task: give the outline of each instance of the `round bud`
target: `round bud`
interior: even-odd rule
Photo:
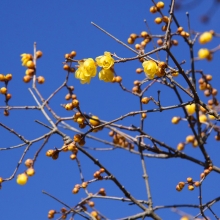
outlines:
[[[9,93],[6,94],[6,99],[9,100],[11,99],[12,95]]]
[[[148,33],[146,31],[142,31],[141,34],[140,34],[142,38],[146,38],[148,35]]]
[[[158,45],[161,46],[163,45],[163,40],[162,39],[158,39],[157,42]]]
[[[179,143],[177,146],[177,150],[179,151],[183,151],[184,150],[185,144],[183,143]]]
[[[136,50],[140,50],[141,49],[141,45],[140,44],[136,44],[135,47]]]
[[[43,54],[42,51],[37,51],[36,54],[37,59],[38,58],[42,57]]]
[[[2,74],[0,74],[0,81],[3,82],[5,81],[5,76]]]
[[[205,174],[203,173],[200,174],[200,179],[203,179],[205,176]]]
[[[83,182],[81,186],[82,188],[86,188],[88,186],[88,182]]]
[[[215,96],[216,96],[218,92],[217,89],[212,89],[212,95]]]
[[[74,135],[74,138],[73,138],[75,142],[78,142],[76,143],[80,142],[81,138],[81,135],[79,134]]]
[[[122,81],[122,77],[121,76],[117,76],[116,75],[115,80],[117,83],[121,83]]]
[[[75,154],[71,154],[70,157],[71,160],[75,160],[76,159],[76,155]]]
[[[177,191],[181,191],[182,190],[178,184],[176,187],[176,188]]]
[[[188,189],[191,191],[194,190],[194,186],[192,185],[188,185]]]
[[[127,39],[128,44],[133,44],[134,43],[134,39],[130,37]]]
[[[180,117],[173,117],[171,121],[173,124],[178,124],[181,119]]]
[[[162,22],[162,18],[160,17],[156,17],[158,18],[155,18],[154,22],[157,24],[160,24]]]
[[[71,98],[71,94],[67,94],[65,97],[66,100],[70,100]]]
[[[163,16],[162,18],[163,22],[168,23],[169,22],[169,18],[167,16]]]
[[[91,216],[95,217],[97,220],[98,214],[96,211],[93,211],[89,214],[91,214]]]
[[[136,70],[136,74],[137,73],[139,74],[143,72],[143,69],[141,68],[137,68]]]
[[[35,70],[33,69],[27,69],[25,72],[25,74],[29,76],[33,76],[35,72]]]
[[[183,27],[180,26],[177,30],[178,33],[181,33],[183,31]]]
[[[64,70],[69,71],[70,69],[70,68],[66,63],[63,67]]]
[[[106,172],[105,171],[105,169],[104,168],[100,168],[99,172],[102,173]]]
[[[163,62],[159,62],[158,65],[158,67],[163,68],[167,68],[167,64],[166,63],[162,61]]]
[[[100,125],[100,122],[98,117],[96,116],[92,116],[90,120],[89,121],[92,126],[96,126]]]
[[[212,79],[212,75],[206,75],[206,79],[207,81],[211,81]]]
[[[31,159],[27,159],[25,162],[25,166],[29,168],[33,166],[33,160]]]
[[[10,81],[12,78],[12,74],[7,74],[5,77],[6,82],[7,81]]]
[[[74,108],[78,107],[79,105],[79,101],[76,99],[75,98],[72,102]]]
[[[207,176],[210,172],[210,170],[209,169],[205,169],[204,172],[205,176]]]
[[[163,25],[161,29],[162,31],[166,31],[167,29],[167,25]]]
[[[172,45],[177,46],[178,45],[178,41],[176,40],[172,40],[171,43]]]
[[[132,33],[131,35],[130,33],[130,38],[134,40],[139,37],[138,36],[138,35],[134,33]]]
[[[8,110],[4,110],[4,116],[9,116],[9,111]]]
[[[69,71],[72,73],[76,72],[75,71],[75,68],[74,67],[70,67]]]
[[[188,183],[192,183],[193,181],[194,180],[190,177],[188,177],[187,180]]]
[[[31,76],[27,75],[23,77],[23,81],[26,83],[30,82],[32,78]]]
[[[76,56],[76,51],[73,51],[70,53],[70,57],[73,58]]]
[[[164,2],[160,1],[156,4],[157,8],[162,9],[164,8]]]
[[[181,31],[180,34],[182,37],[186,37],[186,32],[185,31]]]
[[[193,143],[195,139],[196,138],[192,135],[188,135],[186,138],[186,143]]]
[[[37,76],[37,81],[39,84],[43,84],[45,82],[45,78],[43,76],[39,76],[38,78]]]
[[[92,201],[89,201],[88,205],[91,207],[94,207],[95,205],[96,204]]]
[[[112,136],[114,135],[114,131],[110,131],[109,134],[109,136],[113,137]]]
[[[142,113],[141,116],[142,120],[143,119],[147,118],[147,114],[146,113]]]
[[[79,188],[74,188],[72,191],[73,194],[77,194],[79,192]]]
[[[185,185],[185,183],[183,182],[179,182],[178,184],[181,189],[183,189]]]
[[[142,103],[144,104],[148,104],[150,100],[151,99],[147,97],[143,97],[141,100]]]
[[[157,7],[153,6],[151,7],[150,8],[150,12],[152,13],[156,13],[157,11]]]
[[[26,66],[30,69],[34,69],[35,67],[35,65],[33,61],[32,60],[28,60],[30,61],[27,61]]]
[[[34,168],[31,167],[26,170],[26,174],[29,176],[33,176],[35,173],[35,172]]]
[[[199,187],[200,186],[200,182],[198,181],[197,180],[194,184],[195,187]]]
[[[54,155],[54,150],[49,150],[46,152],[46,156],[51,157],[52,157],[53,153]]]
[[[6,87],[2,87],[1,89],[0,87],[0,93],[2,94],[6,94],[7,92],[7,88]]]

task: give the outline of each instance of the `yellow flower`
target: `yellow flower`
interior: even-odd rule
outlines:
[[[104,69],[110,69],[114,64],[114,60],[111,56],[110,52],[104,52],[104,55],[102,56],[97,57],[96,59],[97,65],[103,68]]]
[[[83,84],[87,83],[89,84],[92,77],[95,77],[97,69],[96,71],[96,65],[93,59],[91,58],[89,58],[82,61],[77,62],[79,63],[79,67],[76,71],[75,73],[75,77],[78,79],[80,79],[80,82]]]
[[[207,122],[207,118],[206,115],[203,114],[199,116],[199,119],[200,123],[204,123]]]
[[[99,73],[99,79],[104,81],[105,82],[112,82],[114,75],[114,71],[111,67],[110,69],[102,69]]]
[[[204,44],[210,42],[212,39],[213,35],[209,32],[204,32],[204,33],[200,35],[199,42],[200,44]]]
[[[22,60],[21,58],[22,64],[22,66],[26,66],[27,62],[33,59],[32,55],[30,54],[23,53],[22,55],[21,53]]]
[[[186,105],[185,107],[189,115],[190,114],[191,115],[195,113],[196,107],[196,105],[194,104],[190,104],[192,105]]]
[[[155,75],[158,71],[158,67],[156,63],[157,62],[155,62],[151,60],[147,61],[144,61],[142,64],[145,73],[148,78],[153,79]]]
[[[208,59],[210,55],[210,51],[208,49],[204,48],[203,48],[199,50],[198,53],[198,57],[201,59]]]

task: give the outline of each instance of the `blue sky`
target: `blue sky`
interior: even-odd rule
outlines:
[[[37,62],[37,75],[45,76],[46,82],[38,87],[43,97],[47,98],[64,81],[66,73],[62,68],[65,54],[75,50],[77,54],[76,59],[94,58],[108,51],[124,58],[136,56],[133,52],[119,44],[92,25],[91,20],[125,43],[130,34],[147,30],[144,22],[146,18],[152,34],[161,34],[161,25],[157,26],[153,21],[157,15],[149,14],[149,8],[152,4],[151,1],[115,1],[73,1],[68,0],[60,1],[56,0],[52,1],[12,1],[2,0],[0,11],[0,26],[1,32],[0,55],[0,73],[13,73],[13,79],[9,84],[8,90],[12,95],[9,105],[14,106],[37,105],[28,90],[32,85],[21,82],[26,69],[20,63],[20,53],[33,53],[33,43],[37,41],[37,48],[43,51],[43,57]],[[85,195],[82,189],[78,195],[73,195],[71,191],[75,184],[80,183],[80,178],[76,162],[69,159],[69,153],[62,153],[58,160],[54,161],[45,156],[46,151],[63,145],[62,139],[55,134],[49,141],[40,154],[35,165],[36,175],[30,178],[26,186],[17,185],[16,178],[11,181],[4,183],[0,192],[0,211],[2,219],[47,219],[47,212],[51,209],[58,210],[64,206],[40,192],[44,190],[71,206],[76,205]],[[203,168],[190,162],[178,159],[163,160],[146,158],[147,167],[154,206],[187,203],[198,204],[198,189],[191,192],[186,189],[179,193],[174,188],[179,181],[184,181],[189,175],[198,180]],[[90,85],[81,85],[75,77],[70,75],[69,85],[74,85],[76,94],[80,102],[80,106],[83,112],[94,114],[107,121],[118,117],[129,112],[139,110],[139,103],[137,97],[122,91],[118,84],[105,83],[96,77],[92,79]],[[145,187],[142,177],[142,172],[140,158],[126,151],[118,149],[113,151],[88,151],[108,168],[136,198],[147,200]],[[182,122],[178,125],[172,125],[170,121],[173,116],[184,116],[181,109],[148,114],[145,124],[145,132],[175,148],[178,143],[184,141],[186,136],[190,134],[187,123]],[[48,124],[42,113],[36,110],[12,110],[9,117],[4,117],[2,108],[0,110],[1,118],[0,122],[6,125],[28,139],[32,139],[45,134],[48,130],[35,122],[36,119]],[[141,211],[137,207],[116,201],[102,200],[95,199],[96,207],[104,215],[110,219],[115,219],[135,214]],[[203,2],[195,9],[189,10],[192,29],[201,32],[212,29],[219,33],[218,10],[207,25],[201,24],[198,19],[207,9],[210,3]],[[133,80],[144,80],[145,74],[136,75],[135,70],[142,65],[138,60],[115,65],[115,72],[123,78],[123,85],[129,89],[133,87]],[[7,178],[12,174],[25,148],[19,148],[14,150],[0,151],[0,176]],[[212,86],[218,89],[220,78],[218,74],[220,65],[217,51],[212,62],[202,61],[196,63],[196,69],[203,70],[207,74],[213,74]],[[203,201],[207,202],[218,196],[219,183],[220,179],[218,174],[213,172],[208,177],[204,183],[203,192]],[[173,91],[159,84],[147,91],[146,96],[157,98],[157,89],[161,90],[161,101],[162,107],[179,103]],[[186,71],[190,68],[188,47],[180,37],[176,37],[179,41],[179,46],[171,49],[179,62],[187,60],[183,67]],[[94,193],[103,186],[106,190],[108,196],[124,196],[111,181],[101,181],[90,185],[88,190]],[[50,101],[51,107],[61,116],[72,116],[72,112],[66,112],[60,105],[66,103],[64,98],[67,93],[64,89]],[[93,179],[92,175],[98,168],[88,159],[83,155],[79,153],[78,157],[86,180]],[[219,143],[214,141],[214,134],[207,141],[207,150],[216,166],[220,166],[219,159]],[[1,141],[0,148],[9,147],[22,142],[0,126]],[[156,212],[164,219],[179,219],[180,217],[169,209]],[[203,161],[202,153],[197,149],[187,146],[184,152]],[[139,126],[139,117],[135,116],[118,122],[126,126],[134,125]],[[175,14],[180,24],[187,30],[187,19],[184,11],[179,11]],[[33,145],[28,152],[24,159],[32,158],[42,142]],[[88,140],[86,146],[106,148],[104,144]],[[111,140],[108,136],[108,129],[94,135]],[[211,43],[207,44],[207,48],[213,48],[219,44],[219,39],[215,38]],[[180,209],[195,216],[199,210],[191,209]],[[220,215],[220,207],[217,203],[214,207],[216,214]],[[164,12],[167,16],[169,1],[166,0]],[[25,172],[25,167],[23,162],[19,169],[18,173]],[[202,93],[198,93],[205,103],[208,99]],[[0,95],[0,106],[4,106],[4,97]],[[196,42],[195,49],[195,55],[201,46]],[[73,138],[74,132],[62,130]],[[145,109],[155,108],[154,104],[148,104]],[[183,101],[190,101],[189,97],[183,94]],[[69,124],[78,128],[77,124],[69,120]],[[186,86],[180,76],[177,81]],[[146,51],[152,50],[152,46],[147,46]],[[164,60],[164,53],[160,53],[160,58]],[[78,215],[75,219],[81,219]]]

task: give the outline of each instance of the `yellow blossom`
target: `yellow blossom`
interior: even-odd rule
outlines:
[[[111,56],[111,53],[109,52],[104,52],[104,55],[102,56],[97,57],[96,59],[97,65],[103,68],[104,69],[110,69],[114,64],[114,60]]]
[[[212,39],[213,35],[209,32],[204,32],[204,33],[200,35],[199,42],[200,44],[204,44],[210,42]]]
[[[112,82],[114,75],[114,71],[111,67],[110,69],[102,69],[99,73],[99,79],[104,81],[105,82]]]
[[[95,61],[91,58],[90,58],[77,62],[79,63],[79,67],[76,71],[75,73],[75,77],[78,79],[80,79],[81,84],[90,83],[91,78],[94,77],[95,77],[96,73],[97,69],[96,71],[96,66]]]
[[[201,59],[208,59],[210,55],[210,51],[209,50],[205,48],[201,48],[198,52],[198,57]]]
[[[186,105],[185,107],[189,115],[190,114],[191,115],[195,113],[196,107],[196,105],[194,104],[190,104],[192,105]]]
[[[206,123],[207,122],[207,118],[206,115],[203,114],[199,116],[199,119],[200,123]]]
[[[158,71],[158,67],[156,63],[157,62],[155,62],[151,60],[147,61],[144,61],[142,64],[145,73],[148,78],[153,79],[155,75]]]
[[[33,59],[32,55],[30,54],[23,53],[22,55],[21,53],[22,60],[21,58],[22,64],[22,66],[26,66],[27,62]]]

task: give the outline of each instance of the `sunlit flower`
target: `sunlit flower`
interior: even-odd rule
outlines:
[[[204,44],[210,42],[212,39],[213,35],[209,32],[204,32],[204,33],[200,35],[199,42],[200,44]]]
[[[88,83],[89,85],[91,78],[96,76],[96,66],[95,61],[91,58],[89,58],[78,62],[79,64],[79,68],[76,70],[75,75],[76,78],[79,79],[82,84]]]
[[[114,60],[111,56],[111,53],[109,52],[104,52],[104,55],[102,56],[97,57],[96,59],[97,65],[103,68],[104,69],[110,69],[114,64]]]
[[[145,73],[148,78],[153,79],[155,75],[158,71],[158,67],[156,63],[157,62],[155,62],[151,60],[147,61],[144,61],[142,64]]]
[[[30,54],[23,53],[22,55],[21,53],[22,60],[21,58],[22,64],[22,66],[26,66],[27,62],[33,59],[32,55]]]
[[[99,73],[99,79],[104,81],[105,82],[112,82],[114,75],[114,71],[111,67],[110,69],[102,69]]]
[[[194,104],[186,105],[185,107],[189,115],[190,114],[191,115],[195,113],[196,107],[197,106],[193,103]]]
[[[210,51],[209,50],[205,48],[201,48],[198,52],[198,57],[201,59],[208,59],[210,55]]]

